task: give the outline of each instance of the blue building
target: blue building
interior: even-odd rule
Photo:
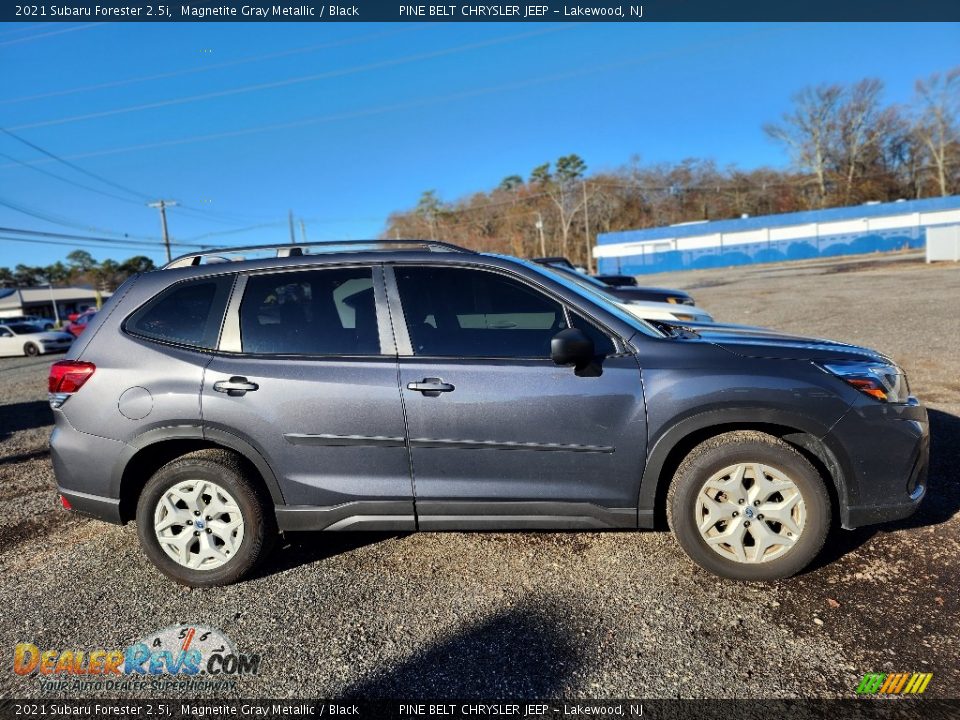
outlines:
[[[867,204],[858,206],[725,220],[686,223],[664,227],[599,234],[594,251],[600,273],[641,274],[856,254],[925,247],[927,227],[960,223],[960,195],[930,199]]]

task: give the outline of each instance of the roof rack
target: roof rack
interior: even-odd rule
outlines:
[[[167,269],[251,259],[245,255],[260,253],[274,253],[273,257],[290,257],[345,252],[365,252],[409,250],[424,250],[434,252],[448,252],[473,253],[474,251],[449,243],[431,240],[403,240],[375,239],[373,240],[353,240],[259,245],[207,250],[182,255],[168,262],[162,269]]]

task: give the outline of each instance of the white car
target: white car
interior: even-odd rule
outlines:
[[[542,272],[546,271],[564,281],[575,283],[586,290],[601,297],[626,312],[640,319],[653,321],[674,322],[713,323],[714,319],[708,312],[696,306],[643,300],[625,300],[611,294],[598,282],[587,276],[580,277],[577,273],[564,271],[550,266],[538,265],[531,265]]]
[[[713,323],[714,319],[708,312],[696,306],[683,305],[648,301],[617,301],[616,303],[620,308],[634,316],[646,320],[676,322]]]
[[[45,331],[35,325],[27,323],[9,323],[0,325],[0,356],[35,356],[46,353],[67,351],[73,341],[73,336],[67,333],[51,331]]]

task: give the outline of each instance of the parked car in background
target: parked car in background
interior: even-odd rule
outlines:
[[[603,283],[612,287],[634,287],[639,285],[635,276],[614,274],[597,274],[592,276]]]
[[[211,263],[209,254],[192,254],[128,280],[49,375],[49,398],[55,420],[50,454],[63,506],[120,524],[134,520],[145,555],[167,575],[190,586],[214,586],[242,579],[268,554],[280,531],[588,530],[652,528],[663,513],[682,548],[702,567],[723,577],[756,581],[786,577],[803,570],[820,551],[834,523],[851,528],[908,517],[925,495],[929,448],[928,413],[910,393],[904,370],[876,351],[841,343],[726,327],[718,331],[644,322],[560,271],[505,256],[480,254],[438,242],[375,241],[271,247],[272,257]]]
[[[56,352],[63,352],[69,349],[74,339],[72,335],[62,332],[44,331],[36,325],[28,323],[2,323],[0,327],[0,356],[36,356],[42,354]]]
[[[549,270],[580,285],[586,290],[620,306],[623,310],[642,320],[687,323],[714,323],[714,318],[707,311],[692,304],[685,304],[650,301],[633,298],[625,299],[615,292],[616,288],[605,285],[592,277],[575,271],[569,271],[562,267],[549,265]]]
[[[607,290],[615,296],[625,301],[637,300],[689,305],[695,305],[693,298],[687,293],[681,290],[655,287],[638,286],[635,282],[631,285],[622,285],[616,286],[605,283],[595,277],[579,271],[574,265],[564,258],[560,257],[547,257],[545,258],[533,258],[534,262],[545,265],[573,276],[587,278]]]
[[[53,319],[39,316],[22,316],[13,316],[0,318],[0,323],[26,323],[33,324],[44,330],[52,330],[56,327],[56,323]]]
[[[96,314],[96,310],[88,310],[81,313],[69,316],[73,318],[64,326],[64,330],[75,337],[79,336]]]

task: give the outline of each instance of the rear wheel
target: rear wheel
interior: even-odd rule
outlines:
[[[238,458],[230,452],[211,449],[194,452],[176,459],[160,468],[147,483],[139,499],[137,509],[137,530],[142,547],[152,562],[169,577],[185,585],[203,587],[230,584],[243,578],[268,554],[277,534],[275,523],[257,487]]]
[[[36,356],[40,354],[40,349],[35,343],[29,342],[25,344],[23,349],[26,356],[32,357]]]
[[[694,448],[678,469],[668,494],[667,509],[670,526],[683,549],[700,566],[720,576],[742,580],[770,580],[791,576],[806,567],[821,550],[829,530],[831,514],[830,500],[820,474],[797,450],[776,437],[753,431],[740,431],[719,435]]]

